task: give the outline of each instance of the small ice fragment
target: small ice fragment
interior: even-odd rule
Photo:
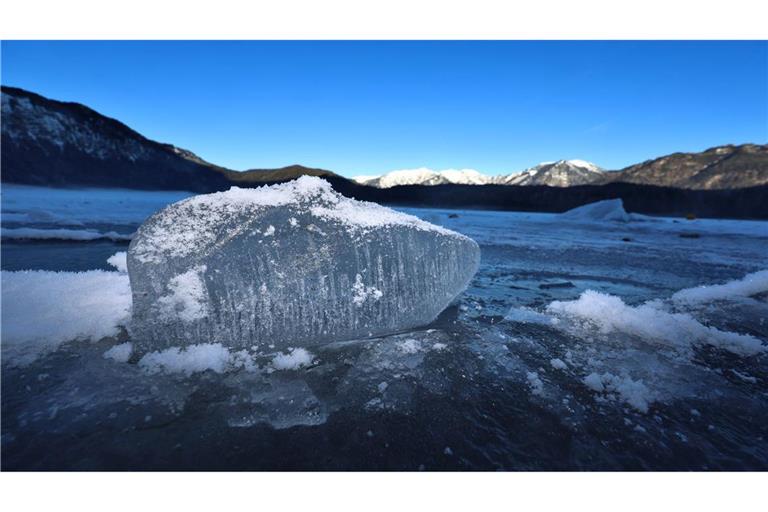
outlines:
[[[633,218],[626,212],[624,208],[622,199],[608,199],[587,204],[567,211],[567,212],[560,214],[560,218],[575,221],[584,221],[588,222],[603,221],[629,222]]]
[[[606,398],[611,399],[617,395],[621,400],[634,408],[638,411],[644,413],[648,412],[649,405],[654,396],[641,380],[634,380],[627,376],[618,376],[607,372],[602,375],[596,373],[592,373],[583,379],[583,383],[592,390],[602,394],[604,392],[609,393]]]
[[[553,318],[547,315],[538,312],[532,309],[525,307],[512,307],[507,313],[504,318],[505,320],[515,322],[535,324],[546,325],[553,325]]]
[[[599,392],[604,392],[604,387],[600,375],[594,372],[589,375],[583,379],[583,383],[588,387],[594,391]]]
[[[116,345],[104,352],[103,356],[104,358],[111,359],[117,362],[124,363],[129,361],[133,348],[132,343],[127,342],[120,344]]]
[[[566,369],[567,367],[566,363],[560,359],[558,358],[554,358],[550,360],[550,362],[551,366],[555,369],[562,370]]]
[[[530,388],[533,395],[541,395],[543,392],[543,383],[539,377],[537,372],[527,372],[526,377]]]

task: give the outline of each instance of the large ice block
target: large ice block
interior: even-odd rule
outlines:
[[[333,191],[329,183],[317,177],[303,177],[285,184],[249,189],[233,187],[230,191],[192,197],[171,205],[152,216],[140,228],[130,246],[127,260],[133,299],[131,335],[139,352],[200,343],[221,343],[236,348],[277,349],[388,334],[428,324],[466,287],[479,266],[480,247],[470,238],[382,206],[350,199]]]

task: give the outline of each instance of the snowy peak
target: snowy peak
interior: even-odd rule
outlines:
[[[449,169],[437,171],[423,167],[414,169],[396,170],[380,176],[359,176],[352,178],[356,183],[381,188],[388,188],[403,185],[431,185],[454,184],[473,184],[478,185],[492,183],[493,178],[485,175],[473,169]]]
[[[435,185],[450,184],[481,185],[490,184],[523,186],[530,185],[543,185],[563,187],[591,183],[603,178],[604,171],[595,164],[582,160],[560,160],[552,162],[543,162],[520,173],[496,176],[489,176],[472,169],[451,169],[436,171],[425,167],[414,169],[398,170],[390,172],[381,176],[357,176],[352,179],[360,184],[382,188],[387,188],[403,185]]]
[[[520,173],[507,176],[502,178],[502,183],[507,185],[528,186],[541,185],[559,187],[564,187],[594,183],[603,177],[604,171],[593,163],[582,160],[557,160],[559,161],[541,163]]]

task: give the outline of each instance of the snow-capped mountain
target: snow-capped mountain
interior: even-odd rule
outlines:
[[[554,162],[545,162],[537,165],[518,174],[514,174],[499,177],[496,183],[500,184],[524,186],[533,185],[542,185],[560,187],[589,184],[601,180],[605,173],[602,169],[593,163],[582,160],[561,160]]]
[[[437,171],[426,168],[409,169],[392,171],[381,176],[357,176],[352,179],[358,183],[379,188],[388,188],[401,185],[430,185],[453,184],[478,185],[492,184],[511,185],[543,185],[563,187],[591,183],[602,178],[604,171],[594,164],[581,160],[561,160],[556,162],[546,162],[537,165],[520,173],[496,176],[489,176],[472,169],[452,169]]]
[[[453,184],[472,184],[479,185],[492,183],[494,178],[483,174],[473,169],[450,169],[437,171],[423,167],[414,169],[395,170],[381,176],[359,176],[352,178],[356,183],[381,188],[388,188],[401,185],[430,185]]]

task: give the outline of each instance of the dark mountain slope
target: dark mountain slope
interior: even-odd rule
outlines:
[[[699,153],[676,153],[630,166],[620,171],[607,173],[599,183],[621,182],[670,187],[702,190],[744,188],[768,185],[768,145],[744,144],[742,145],[728,145],[711,148]]]
[[[236,184],[241,184],[284,181],[291,180],[303,175],[317,176],[327,178],[334,178],[346,181],[346,179],[328,170],[306,167],[297,164],[276,169],[254,169],[240,172],[227,170],[226,175],[230,181]]]
[[[349,197],[386,204],[417,207],[459,208],[559,213],[589,203],[606,199],[622,198],[627,211],[652,215],[686,216],[755,219],[768,219],[768,185],[728,190],[697,190],[622,183],[611,183],[603,185],[584,185],[568,187],[488,185],[481,186],[467,185],[401,186],[384,189],[362,186],[348,181],[336,182],[329,180],[338,191]]]
[[[117,120],[104,116],[81,104],[56,101],[18,88],[2,86],[2,182],[61,187],[89,186],[94,187],[113,187],[154,190],[161,189],[174,189],[204,192],[226,189],[234,183],[241,184],[272,182],[289,180],[305,174],[340,177],[329,171],[307,168],[296,165],[278,169],[260,169],[238,172],[207,162],[190,151],[148,139]]]
[[[219,168],[184,157],[172,146],[150,140],[118,121],[104,116],[81,104],[55,101],[21,89],[2,86],[2,179],[6,182],[54,186],[82,186],[123,187],[141,189],[183,189],[195,191],[206,191],[226,188],[229,182]]]

